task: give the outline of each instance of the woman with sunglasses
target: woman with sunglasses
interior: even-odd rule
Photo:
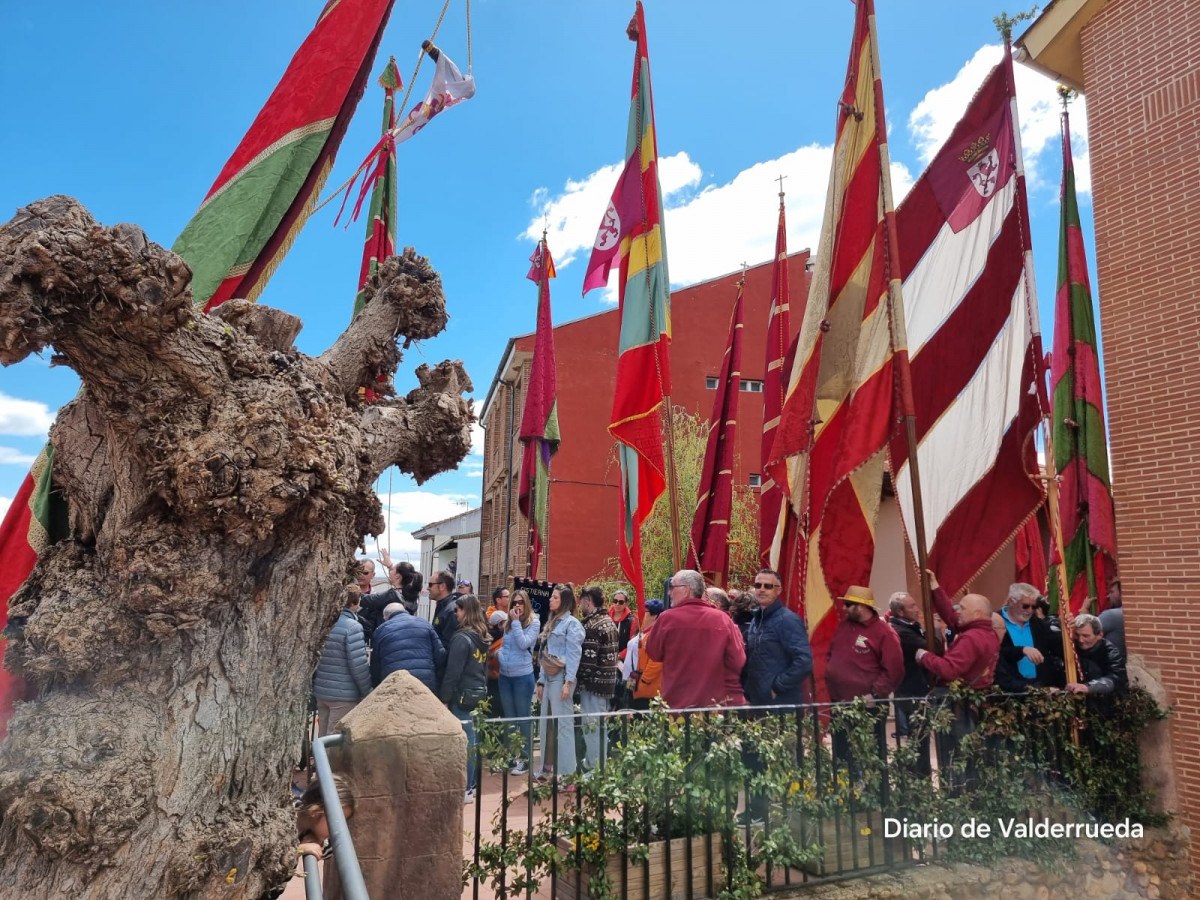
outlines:
[[[637,636],[640,630],[635,610],[631,609],[628,594],[625,590],[618,590],[613,593],[608,612],[617,629],[617,648],[619,660],[622,664],[626,658],[630,641]],[[618,709],[629,708],[632,697],[623,680],[618,684],[614,707]]]
[[[533,667],[533,655],[540,629],[540,623],[525,592],[518,590],[510,599],[508,618],[504,624],[502,641],[498,654],[500,668],[499,683],[500,697],[504,718],[521,718],[518,727],[523,737],[523,754],[512,763],[511,775],[524,775],[528,770],[531,751],[531,713],[535,682]]]

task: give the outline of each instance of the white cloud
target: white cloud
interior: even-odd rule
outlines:
[[[667,159],[686,159],[689,168],[677,170],[668,192],[667,171],[663,170],[664,194],[676,196],[665,203],[666,231],[672,285],[694,284],[739,269],[744,261],[752,265],[769,260],[773,254],[778,210],[778,175],[785,175],[788,248],[792,251],[816,247],[820,230],[832,153],[830,146],[810,145],[740,171],[726,184],[705,186],[698,192],[681,193],[682,188],[697,185],[699,169],[684,152]],[[557,226],[557,237],[550,240],[553,252],[572,258],[591,248],[600,213],[606,205],[620,168],[608,165],[578,181],[571,181],[563,194],[553,197],[541,188],[534,201],[556,212],[551,227]],[[892,180],[897,203],[914,181],[905,165],[892,163]],[[615,266],[601,301],[615,304],[617,270]],[[532,220],[524,236],[541,236],[542,219]]]
[[[433,522],[442,520],[467,511],[478,501],[474,495],[449,493],[444,494],[418,490],[378,494],[383,507],[385,532],[378,537],[378,546],[388,550],[395,561],[406,559],[419,564],[420,541],[412,537],[411,532]],[[375,544],[368,539],[367,550],[370,556],[375,556]]]
[[[962,67],[951,81],[929,91],[909,116],[909,132],[923,162],[929,163],[961,117],[968,104],[990,69],[1000,61],[1003,48],[999,45],[985,45]],[[1028,186],[1032,189],[1058,183],[1057,173],[1044,183],[1041,174],[1043,151],[1052,150],[1053,163],[1046,163],[1047,170],[1058,173],[1060,153],[1061,101],[1057,94],[1055,81],[1025,66],[1015,65],[1015,76],[1023,155]],[[1085,99],[1081,95],[1070,103],[1071,140],[1077,192],[1090,191],[1091,177],[1087,138],[1087,112]]]
[[[0,465],[30,465],[35,461],[36,457],[7,446],[0,446]]]
[[[566,268],[584,249],[590,252],[599,225],[623,166],[624,162],[605,166],[579,180],[569,179],[561,192],[553,196],[547,188],[537,188],[530,201],[537,212],[522,236],[534,242],[541,239],[543,228],[547,229],[547,239],[557,268]],[[699,184],[702,174],[701,168],[691,160],[685,151],[659,159],[659,176],[665,204],[674,195]]]
[[[45,437],[56,416],[48,406],[40,402],[16,398],[0,392],[0,434],[27,436]]]
[[[0,496],[0,522],[5,517],[12,503],[12,498]]]

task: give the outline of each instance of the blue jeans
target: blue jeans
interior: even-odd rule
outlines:
[[[592,771],[601,765],[606,753],[608,742],[608,719],[600,714],[609,712],[610,700],[584,689],[580,692],[583,717],[583,727],[585,750],[585,765],[588,771]],[[595,721],[598,716],[599,722]]]
[[[530,718],[533,694],[535,687],[535,677],[532,671],[524,675],[514,676],[500,675],[499,684],[502,711],[505,718],[519,718],[523,720],[517,726],[523,737],[524,746],[522,760],[530,763],[532,724]]]
[[[466,769],[467,773],[467,790],[475,790],[477,786],[475,782],[477,763],[476,740],[476,732],[470,713],[465,712],[457,704],[452,703],[449,708],[451,713],[461,721],[468,743]]]

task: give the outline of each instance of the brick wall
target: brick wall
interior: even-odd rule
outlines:
[[[1119,549],[1129,651],[1143,655],[1150,668],[1159,672],[1173,704],[1172,731],[1181,817],[1193,829],[1192,865],[1200,861],[1200,620],[1191,610],[1200,595],[1200,505],[1195,488],[1200,451],[1200,249],[1200,42],[1200,3],[1195,0],[1112,0],[1080,33],[1089,119],[1099,297],[1106,375]]]
[[[558,325],[555,330],[561,448],[553,458],[549,518],[549,572],[544,561],[538,576],[582,582],[599,573],[617,555],[619,473],[608,428],[615,378],[619,321],[615,309]],[[738,272],[672,292],[673,344],[671,354],[674,403],[707,420],[715,392],[706,387],[705,377],[717,375],[726,344]],[[489,591],[503,575],[505,457],[501,451],[507,431],[506,387],[499,385],[485,423],[484,503],[491,499],[499,514],[484,520],[481,541],[481,582]],[[767,314],[770,300],[772,266],[768,261],[746,272],[742,378],[763,380]],[[758,473],[762,420],[762,394],[740,393],[736,484],[747,487],[750,473]],[[793,329],[798,329],[808,285],[807,250],[788,257]],[[517,507],[514,485],[510,574],[525,574],[528,526]],[[532,353],[533,336],[517,338],[516,353]],[[518,427],[524,403],[523,377],[515,392]],[[520,443],[515,444],[514,468],[519,472]],[[523,376],[528,373],[531,357],[524,362]]]

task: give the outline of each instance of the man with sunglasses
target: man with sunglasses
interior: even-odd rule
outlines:
[[[450,641],[458,627],[458,620],[456,614],[456,605],[455,583],[453,575],[446,571],[439,571],[433,577],[429,586],[429,598],[434,607],[433,627],[440,637],[444,647],[448,648]]]
[[[753,584],[756,605],[746,635],[746,661],[741,677],[747,704],[760,707],[785,707],[775,712],[787,713],[787,706],[803,704],[803,685],[813,670],[811,649],[804,623],[795,612],[785,607],[781,599],[782,583],[780,576],[774,569],[762,568],[756,575]],[[767,812],[768,795],[760,791],[751,791],[747,799],[747,808],[736,821],[739,826],[763,824]],[[751,772],[757,774],[763,772],[763,762],[754,747],[744,746],[743,757]],[[750,715],[768,715],[769,711],[764,710]]]
[[[745,662],[745,650],[740,633],[728,616],[704,600],[705,584],[702,574],[694,570],[680,570],[669,580],[668,589],[671,605],[659,617],[644,648],[647,659],[663,663],[661,695],[671,709],[705,708],[712,706],[745,706],[745,700],[740,681],[740,674]]]
[[[813,671],[812,654],[804,623],[795,612],[785,607],[781,599],[782,585],[779,575],[774,570],[765,568],[756,575],[753,586],[757,606],[747,631],[746,646],[746,663],[742,673],[742,682],[748,704],[756,706],[803,704],[802,684]]]
[[[1046,621],[1033,615],[1040,596],[1038,588],[1026,583],[1015,583],[1010,586],[1006,606],[992,618],[993,626],[1001,641],[994,683],[1006,693],[1023,693],[1034,687],[1063,687],[1065,683],[1061,639],[1052,630]]]

